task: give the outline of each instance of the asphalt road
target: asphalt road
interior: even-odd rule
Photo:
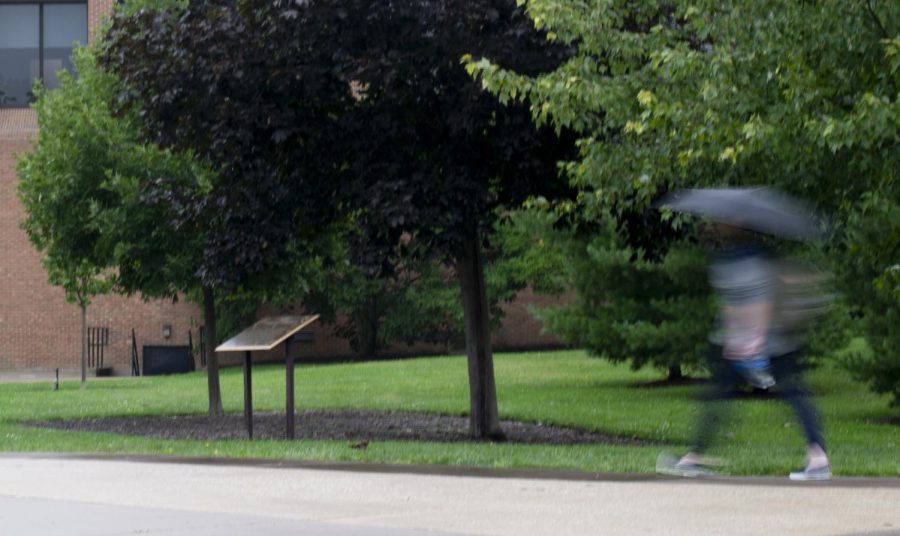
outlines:
[[[168,536],[305,535],[348,536],[484,534],[497,535],[578,535],[582,534],[643,535],[747,535],[754,534],[829,535],[871,534],[900,536],[900,479],[838,479],[829,483],[791,483],[785,478],[686,480],[661,477],[570,473],[500,471],[331,464],[134,459],[6,454],[0,457],[0,535],[164,535]]]

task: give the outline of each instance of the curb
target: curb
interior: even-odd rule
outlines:
[[[900,489],[900,477],[838,477],[830,481],[808,482],[794,482],[785,477],[766,476],[758,477],[736,476],[723,476],[696,478],[683,478],[654,474],[622,473],[543,469],[521,469],[432,465],[378,464],[377,463],[253,458],[197,457],[86,453],[9,453],[0,453],[2,459],[25,459],[99,461],[244,467],[295,470],[312,470],[456,477],[545,480],[555,480],[577,482],[604,482],[658,484],[671,484],[677,482],[689,485],[739,485],[793,487],[862,488],[879,488]]]

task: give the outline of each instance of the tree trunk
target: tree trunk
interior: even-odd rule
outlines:
[[[357,316],[358,358],[362,360],[374,358],[379,350],[378,339],[379,316],[376,297],[371,297],[366,300]]]
[[[493,367],[489,314],[484,278],[480,239],[476,231],[472,238],[466,242],[463,252],[457,260],[457,270],[462,294],[469,375],[470,393],[470,433],[473,438],[501,440],[505,437],[499,423],[498,410]]]
[[[204,348],[206,356],[209,406],[209,416],[214,417],[224,416],[219,378],[219,369],[217,355],[215,351],[217,335],[216,330],[216,320],[214,294],[211,288],[205,287],[203,291],[204,307],[204,321],[205,325],[204,336]]]
[[[667,378],[669,382],[673,382],[678,381],[684,379],[684,376],[681,368],[679,364],[675,364],[668,367],[668,378]]]
[[[81,314],[82,333],[81,334],[82,338],[81,351],[81,389],[86,388],[87,384],[86,380],[87,376],[86,369],[87,371],[87,336],[86,313],[86,304],[80,304]]]

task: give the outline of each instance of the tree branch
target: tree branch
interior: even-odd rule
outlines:
[[[885,39],[889,38],[890,36],[885,27],[872,6],[871,0],[866,0],[866,9],[880,31],[881,37]]]

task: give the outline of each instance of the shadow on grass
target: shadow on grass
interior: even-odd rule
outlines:
[[[672,387],[676,387],[702,385],[710,383],[708,378],[686,377],[674,379],[665,379],[646,382],[632,383],[627,384],[629,387],[637,389],[654,389]]]
[[[858,421],[862,423],[880,426],[896,427],[900,427],[900,415],[886,415],[880,412],[876,413],[867,412],[859,415]]]

